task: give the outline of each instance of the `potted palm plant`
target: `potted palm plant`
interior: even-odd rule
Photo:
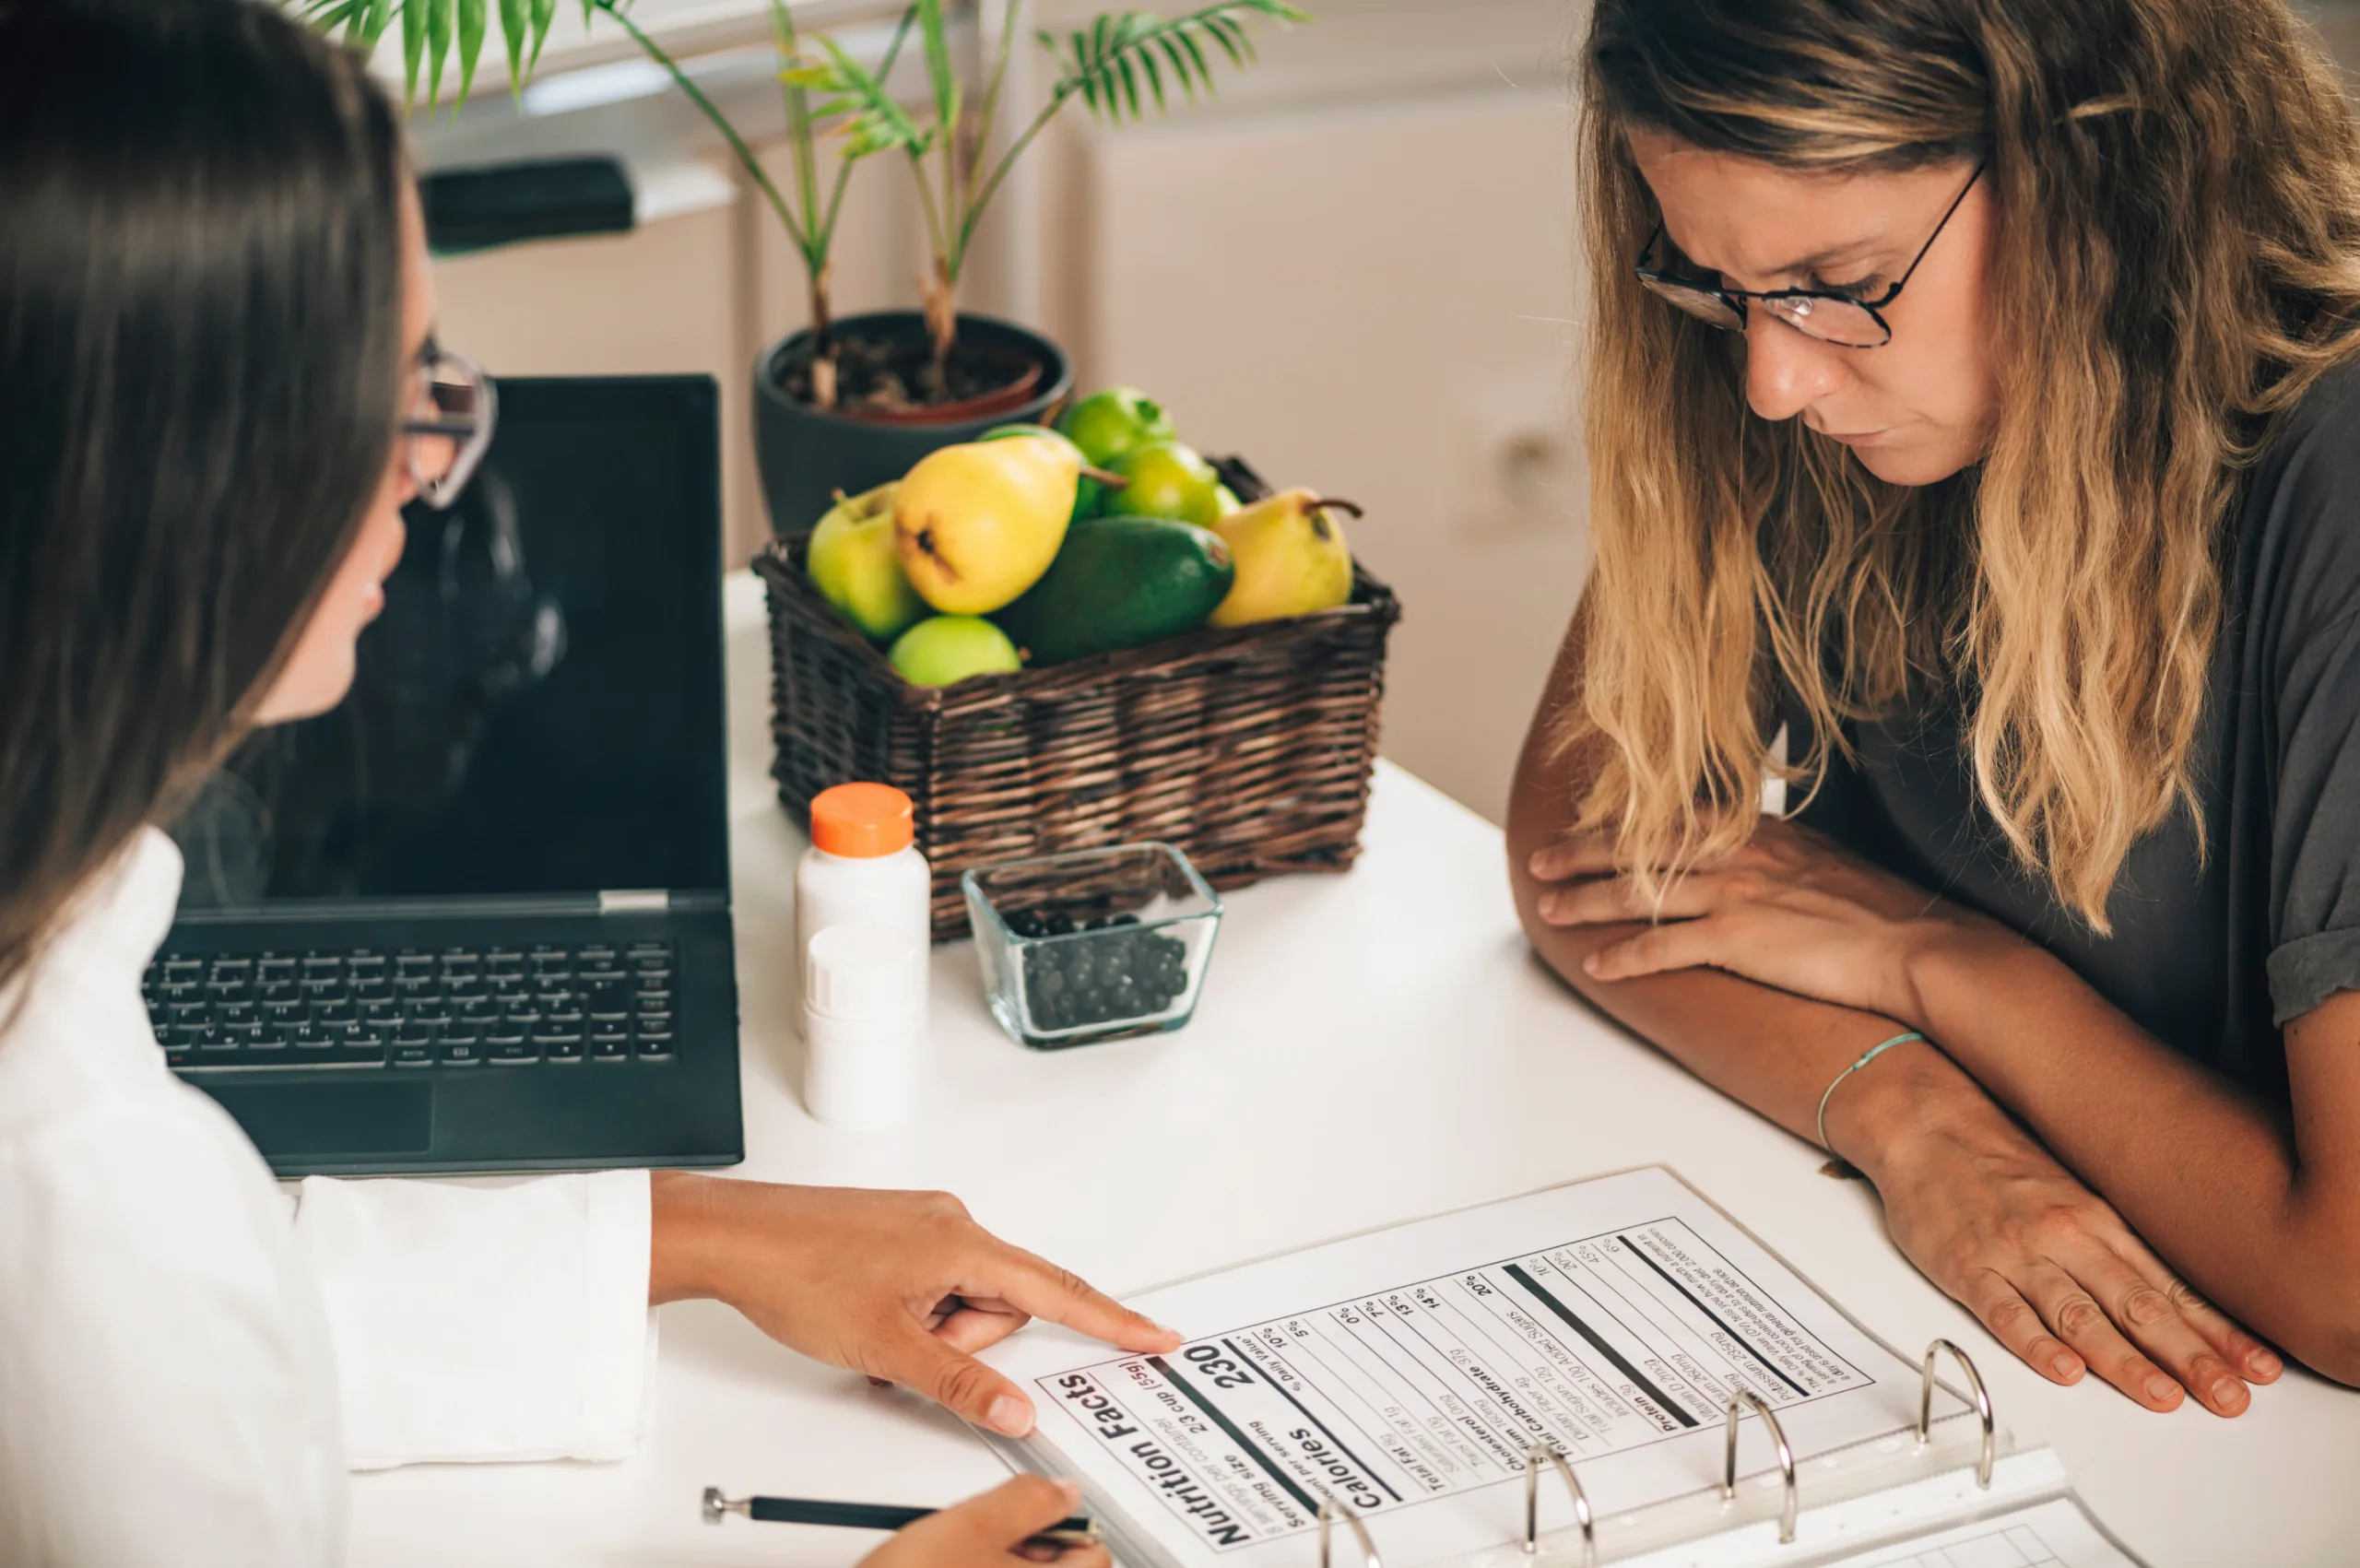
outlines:
[[[787,234],[805,269],[810,324],[762,351],[753,368],[757,454],[773,530],[785,536],[810,529],[840,491],[860,491],[899,477],[928,452],[1002,423],[1040,419],[1070,391],[1071,366],[1056,344],[1017,324],[959,312],[957,292],[975,232],[1017,161],[1071,100],[1115,124],[1214,90],[1213,60],[1242,67],[1254,58],[1247,19],[1307,20],[1289,0],[1221,0],[1170,18],[1138,11],[1104,15],[1064,39],[1036,33],[1056,73],[1044,102],[1003,150],[993,143],[1023,0],[1006,0],[997,49],[978,91],[960,77],[943,0],[917,0],[907,7],[881,65],[872,71],[828,39],[803,39],[786,0],[769,0],[793,172],[783,190],[728,118],[631,15],[631,0],[581,0],[584,20],[600,12],[623,28],[713,125]],[[431,102],[454,66],[460,97],[468,92],[496,12],[513,85],[528,79],[558,12],[558,0],[289,0],[316,22],[372,46],[398,21],[409,94],[416,100],[422,73]],[[831,307],[831,253],[844,192],[858,164],[879,153],[900,153],[913,172],[932,253],[919,311],[886,311],[837,319]],[[914,116],[886,88],[892,66],[914,36],[924,53],[930,101]],[[837,155],[832,176],[821,176],[823,138]]]

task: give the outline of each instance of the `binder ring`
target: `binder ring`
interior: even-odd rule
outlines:
[[[1593,1512],[1582,1487],[1564,1456],[1552,1445],[1540,1444],[1528,1450],[1525,1496],[1525,1517],[1522,1550],[1528,1556],[1539,1552],[1538,1497],[1541,1465],[1554,1466],[1573,1497],[1576,1518],[1583,1534],[1583,1568],[1597,1568],[1597,1547]]]
[[[1783,1484],[1779,1545],[1790,1544],[1795,1540],[1799,1497],[1796,1464],[1793,1453],[1772,1407],[1752,1390],[1740,1388],[1731,1394],[1726,1407],[1726,1456],[1722,1496],[1725,1501],[1735,1499],[1738,1470],[1739,1423],[1749,1406],[1760,1418],[1775,1444]]]
[[[1959,1346],[1946,1338],[1937,1338],[1930,1343],[1924,1356],[1920,1399],[1915,1432],[1916,1441],[1921,1444],[1929,1442],[1937,1360],[1946,1350],[1958,1363],[1969,1384],[1981,1429],[1979,1455],[1976,1468],[1977,1488],[1988,1491],[1991,1486],[1996,1448],[1995,1424],[1991,1402],[1985,1385],[1970,1358]]]
[[[1363,1560],[1363,1568],[1384,1568],[1371,1538],[1357,1514],[1337,1502],[1331,1493],[1323,1496],[1317,1515],[1320,1568],[1330,1568],[1330,1554],[1332,1520],[1341,1518],[1356,1539]]]

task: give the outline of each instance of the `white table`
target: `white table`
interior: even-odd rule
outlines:
[[[2154,1564],[2360,1563],[2360,1396],[2293,1371],[2238,1420],[2145,1413],[2094,1381],[2059,1390],[2025,1370],[1897,1255],[1866,1185],[1823,1177],[1815,1151],[1704,1086],[1587,1009],[1530,958],[1508,904],[1499,832],[1405,772],[1380,769],[1359,867],[1345,878],[1292,878],[1233,894],[1196,1022],[1178,1034],[1056,1055],[1020,1050],[987,1018],[970,944],[936,949],[932,1070],[919,1117],[889,1134],[847,1134],[819,1126],[801,1110],[785,983],[795,859],[802,846],[768,779],[768,669],[759,588],[742,572],[729,581],[730,791],[749,1159],[736,1174],[772,1181],[951,1189],[990,1227],[1119,1292],[1365,1228],[1644,1163],[1665,1162],[1696,1184],[1877,1333],[1907,1352],[1941,1333],[1967,1345],[1990,1384],[2000,1420],[2024,1440],[2055,1444],[2095,1512]],[[698,1518],[701,1488],[879,1501],[946,1502],[992,1485],[1005,1471],[961,1426],[914,1398],[798,1360],[717,1305],[665,1308],[651,1442],[627,1464],[427,1467],[355,1480],[355,1564],[844,1564],[874,1542],[851,1534]]]

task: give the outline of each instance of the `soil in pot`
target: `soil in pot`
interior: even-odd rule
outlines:
[[[852,330],[836,333],[838,401],[832,411],[845,418],[895,423],[950,422],[982,417],[1026,402],[1040,383],[1044,368],[1038,360],[998,345],[957,342],[949,359],[940,395],[932,395],[933,363],[930,345],[923,339],[870,338]],[[813,355],[807,346],[777,364],[781,387],[790,398],[807,406],[812,404]]]
[[[1071,389],[1071,367],[1056,342],[1018,325],[982,316],[962,316],[953,390],[997,385],[982,396],[892,411],[814,407],[808,400],[811,365],[808,333],[796,333],[765,348],[752,368],[756,454],[773,531],[783,536],[807,532],[825,514],[837,490],[855,495],[903,476],[921,458],[942,446],[974,439],[999,423],[1043,419]],[[877,375],[839,392],[874,399],[886,389],[886,372],[900,383],[899,400],[906,404],[930,361],[926,324],[918,311],[882,311],[843,318],[834,326],[839,343],[875,347],[861,355]]]

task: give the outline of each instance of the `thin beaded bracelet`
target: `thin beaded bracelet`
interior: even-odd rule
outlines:
[[[1920,1032],[1912,1031],[1897,1035],[1876,1045],[1839,1073],[1823,1092],[1818,1106],[1816,1120],[1818,1140],[1823,1149],[1832,1155],[1835,1153],[1828,1143],[1824,1119],[1829,1102],[1836,1088],[1852,1075],[1859,1071],[1885,1052],[1896,1046],[1912,1042],[1924,1042],[1925,1036]]]

